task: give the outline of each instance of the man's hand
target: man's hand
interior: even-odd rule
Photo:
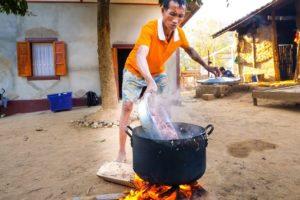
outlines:
[[[212,73],[217,77],[221,76],[221,72],[218,67],[209,66],[206,68],[208,72]]]
[[[209,72],[214,74],[217,78],[218,77],[222,74],[221,73],[218,67],[212,67],[207,65],[201,57],[196,51],[194,48],[190,47],[186,48],[185,49],[185,50],[192,59],[197,62],[202,66]]]
[[[147,80],[147,88],[145,92],[153,93],[157,92],[158,88],[157,85],[153,79],[148,82]]]

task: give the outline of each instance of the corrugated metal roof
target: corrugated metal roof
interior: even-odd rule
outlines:
[[[213,34],[212,37],[215,38],[219,36],[228,31],[232,31],[236,29],[239,25],[250,19],[260,13],[266,9],[279,3],[284,1],[286,0],[274,0],[270,2],[257,9],[253,11],[247,15],[234,22],[221,30]]]

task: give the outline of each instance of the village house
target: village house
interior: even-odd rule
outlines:
[[[228,31],[236,31],[236,46],[235,50],[236,54],[236,60],[237,66],[235,70],[245,82],[258,81],[274,81],[295,80],[299,80],[300,76],[299,36],[300,26],[300,0],[274,0],[255,10],[249,14],[231,24],[219,31],[213,34],[213,39]]]
[[[5,94],[9,99],[8,106],[5,111],[8,114],[30,112],[49,109],[49,104],[47,98],[48,94],[67,92],[72,92],[73,106],[81,106],[86,104],[85,95],[87,91],[95,91],[101,98],[97,45],[97,0],[27,0],[31,15],[23,17],[12,15],[0,14],[0,87],[6,90]],[[161,9],[157,0],[111,0],[110,13],[111,41],[116,82],[120,92],[122,81],[122,74],[124,63],[138,36],[142,25],[150,20],[161,18]],[[179,54],[177,51],[166,64],[167,73],[170,81],[170,88],[177,89],[179,77],[179,65],[178,58]],[[200,8],[196,5],[189,5],[188,10],[182,25]]]

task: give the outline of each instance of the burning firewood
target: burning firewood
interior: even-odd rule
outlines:
[[[126,194],[128,196],[119,199],[122,200],[149,200],[147,199],[156,200],[181,200],[204,199],[201,197],[205,197],[207,193],[197,182],[187,185],[172,186],[160,185],[155,185],[148,182],[144,181],[139,177],[136,175],[134,180],[134,184],[136,188],[136,190],[132,190]]]

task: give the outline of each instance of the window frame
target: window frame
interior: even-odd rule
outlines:
[[[30,43],[31,61],[32,59],[32,43],[51,43],[56,42],[59,40],[56,38],[25,38],[25,41]],[[31,75],[33,76],[28,76],[27,79],[28,81],[43,80],[60,80],[60,75],[48,76],[37,76]],[[31,67],[33,71],[33,66],[31,63]]]

